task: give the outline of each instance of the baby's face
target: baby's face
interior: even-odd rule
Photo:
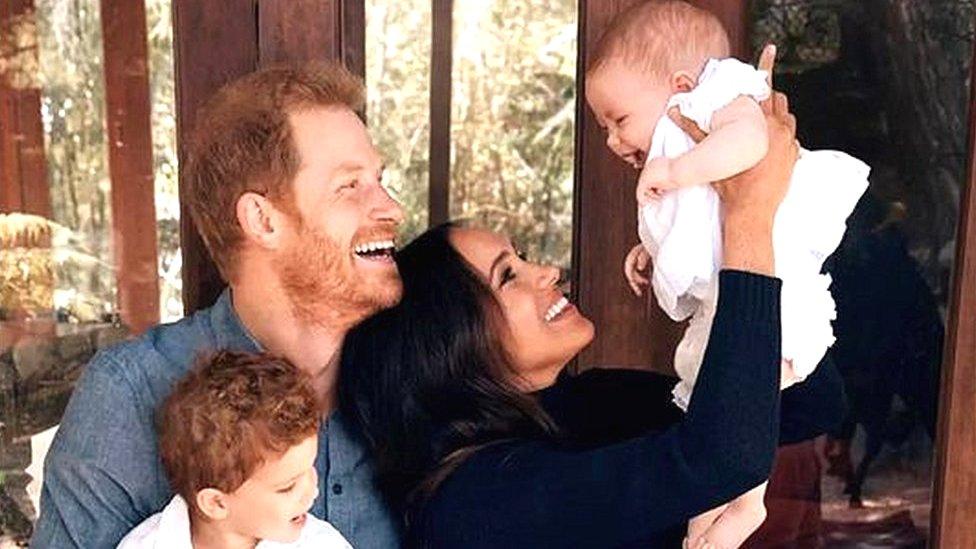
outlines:
[[[239,534],[257,540],[269,540],[282,543],[290,543],[297,540],[305,523],[307,514],[318,494],[318,479],[314,464],[318,449],[318,437],[313,435],[297,445],[290,448],[283,454],[269,458],[236,490],[228,496],[230,527]]]
[[[672,93],[667,78],[655,78],[625,64],[622,60],[612,59],[587,77],[585,94],[587,102],[593,111],[598,122],[607,132],[607,146],[618,156],[638,170],[643,166],[654,129]]]

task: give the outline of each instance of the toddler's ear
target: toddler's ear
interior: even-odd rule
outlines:
[[[219,490],[212,488],[206,488],[197,492],[196,499],[197,507],[201,513],[211,520],[225,520],[229,514],[228,502],[224,493]]]
[[[672,73],[670,79],[671,93],[682,93],[691,91],[695,86],[695,79],[692,74],[687,71],[682,70]]]

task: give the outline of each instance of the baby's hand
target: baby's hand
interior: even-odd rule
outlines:
[[[633,292],[638,296],[643,295],[643,288],[648,286],[650,282],[646,274],[650,258],[649,254],[642,244],[638,244],[627,254],[624,265],[624,274]]]
[[[639,176],[636,192],[636,198],[639,205],[643,206],[659,197],[662,191],[668,189],[676,188],[677,184],[672,180],[671,173],[671,159],[664,157],[656,157],[646,162]]]

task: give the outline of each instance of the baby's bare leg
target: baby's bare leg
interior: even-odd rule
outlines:
[[[749,536],[759,528],[765,520],[766,514],[764,499],[767,483],[762,484],[730,502],[725,510],[711,525],[703,535],[705,542],[703,546],[719,549],[734,549],[743,544]]]
[[[780,389],[783,390],[797,383],[797,377],[793,369],[793,360],[781,359],[781,376]]]
[[[699,541],[726,510],[730,504],[724,504],[705,512],[693,518],[689,521],[686,540],[686,547],[695,548]]]

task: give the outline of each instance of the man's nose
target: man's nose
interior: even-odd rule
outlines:
[[[606,144],[609,149],[615,153],[619,151],[620,144],[620,140],[615,132],[610,131],[607,136]]]
[[[375,192],[371,196],[372,207],[371,212],[371,216],[375,220],[390,223],[397,225],[401,224],[404,219],[404,214],[401,206],[389,193],[384,187],[378,185]]]

